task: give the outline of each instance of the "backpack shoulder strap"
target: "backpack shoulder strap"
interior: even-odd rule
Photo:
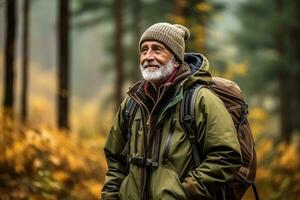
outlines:
[[[125,117],[124,115],[125,123],[125,128],[127,136],[128,138],[128,133],[130,133],[131,126],[133,122],[134,116],[137,110],[138,105],[137,104],[131,97],[128,97],[126,104],[125,111]]]
[[[126,140],[127,140],[126,145],[124,149],[121,153],[122,156],[127,157],[127,155],[130,151],[130,144],[131,132],[131,128],[134,118],[135,115],[138,107],[138,104],[130,97],[128,97],[126,104],[124,115],[125,124],[123,133]]]
[[[197,135],[197,131],[195,117],[195,113],[194,111],[196,98],[198,93],[200,89],[204,87],[204,85],[196,84],[190,88],[185,91],[183,100],[181,104],[180,113],[180,122],[186,134],[188,134],[192,147],[193,158],[195,166],[197,166],[201,163],[199,150],[198,146]]]

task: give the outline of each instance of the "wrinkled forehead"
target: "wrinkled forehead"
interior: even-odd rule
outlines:
[[[143,42],[142,42],[140,47],[142,48],[144,46],[159,46],[164,48],[167,49],[167,47],[162,43],[158,41],[152,40],[147,40]]]

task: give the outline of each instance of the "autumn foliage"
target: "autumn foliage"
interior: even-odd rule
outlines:
[[[66,133],[53,128],[29,126],[16,126],[10,121],[4,122],[3,114],[1,118],[0,151],[0,198],[6,199],[99,199],[103,179],[106,168],[105,160],[103,154],[103,148],[104,138],[99,136],[92,136],[88,138],[83,138],[74,133]],[[263,108],[253,107],[250,111],[250,120],[254,136],[256,139],[256,146],[258,161],[258,167],[256,179],[256,183],[261,197],[261,199],[279,199],[294,200],[300,193],[300,163],[298,142],[293,142],[289,145],[277,141],[276,137],[272,134],[266,134],[269,116]],[[244,199],[246,200],[254,199],[250,188]]]
[[[75,133],[69,134],[51,128],[41,127],[28,127],[7,125],[14,123],[4,122],[3,115],[1,120],[0,149],[0,199],[95,199],[99,199],[101,186],[103,179],[105,164],[104,158],[102,154],[103,137],[96,137],[85,139],[78,137]]]
[[[300,193],[300,168],[299,145],[299,138],[295,137],[291,144],[280,142],[277,135],[268,131],[270,130],[270,117],[264,108],[254,107],[250,112],[250,117],[253,133],[256,140],[256,148],[258,163],[258,167],[256,177],[256,183],[261,199],[274,200],[296,200]],[[250,189],[244,199],[253,199],[253,196]]]

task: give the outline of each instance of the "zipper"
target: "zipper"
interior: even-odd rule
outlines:
[[[143,142],[141,144],[141,156],[147,157],[147,141],[148,125],[145,125],[148,123],[149,119],[148,118],[147,123],[145,120],[146,116],[145,109],[147,113],[150,118],[150,116],[149,112],[145,104],[141,101],[134,95],[131,95],[132,98],[139,104],[141,112],[141,119],[143,126],[143,133],[142,138]],[[147,186],[147,178],[148,174],[146,170],[146,168],[140,168],[140,196],[142,200],[145,197],[144,193]]]
[[[142,170],[145,170],[145,178],[144,182],[145,184],[143,192],[143,198],[146,200],[150,200],[151,198],[151,189],[150,184],[151,186],[150,177],[151,169],[150,169],[146,167]],[[144,143],[145,151],[144,157],[145,156],[147,160],[148,158],[148,141],[150,132],[151,114],[150,114],[146,123],[146,131]]]
[[[146,125],[145,120],[145,113],[141,108],[142,116],[143,130],[142,145],[142,149],[141,147],[142,152],[142,156],[146,157],[147,155],[147,133],[148,125]],[[147,175],[146,168],[141,168],[141,172],[140,183],[141,187],[140,194],[142,200],[144,197],[144,193],[146,188],[147,180]]]
[[[147,167],[144,169],[146,173],[145,180],[144,179],[145,186],[143,192],[143,199],[147,200],[151,200],[152,199],[151,184],[151,178],[152,168],[147,168]],[[146,158],[148,158],[148,144],[151,145],[152,145],[151,150],[152,150],[153,145],[159,145],[157,144],[152,144],[148,143],[151,141],[148,141],[149,139],[151,127],[150,128],[152,121],[152,113],[154,109],[155,109],[157,105],[155,104],[152,111],[151,112],[148,116],[148,119],[146,123],[146,137],[145,154]],[[160,98],[155,102],[159,102],[161,100],[162,96],[164,96],[167,91],[167,89],[164,89],[159,96]]]

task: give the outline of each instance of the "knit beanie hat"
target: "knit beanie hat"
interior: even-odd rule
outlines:
[[[141,46],[144,41],[153,41],[151,40],[157,41],[163,44],[164,45],[173,53],[180,63],[182,63],[184,59],[185,47],[185,42],[190,36],[190,32],[187,28],[183,26],[178,24],[162,23],[156,23],[149,27],[142,35],[139,42],[139,51],[141,47]]]

